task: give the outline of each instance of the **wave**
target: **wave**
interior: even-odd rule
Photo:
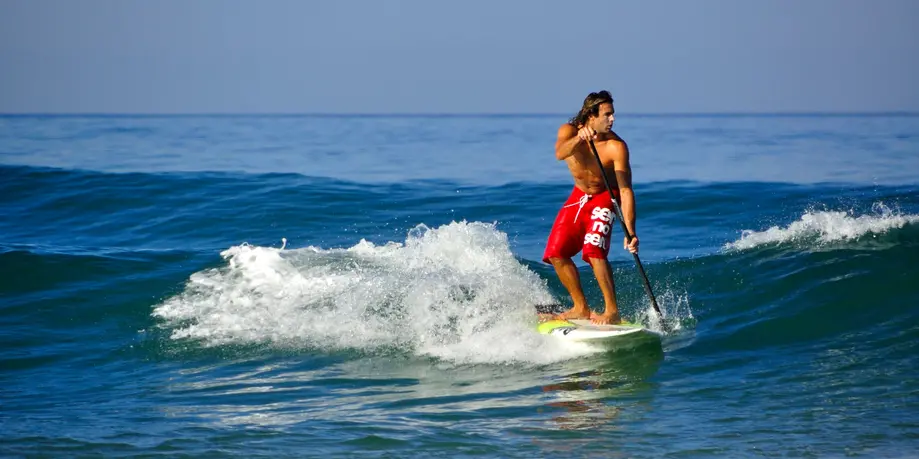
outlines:
[[[869,235],[876,237],[894,230],[919,223],[919,214],[905,214],[882,203],[875,203],[872,214],[856,215],[854,211],[822,211],[810,210],[805,212],[800,219],[784,227],[774,226],[762,231],[743,230],[740,239],[723,245],[726,250],[745,250],[766,245],[789,243],[801,243],[814,242],[819,245],[824,245],[844,241],[853,241]]]
[[[409,351],[421,355],[462,363],[546,363],[592,352],[588,346],[565,345],[533,331],[533,305],[552,300],[544,280],[516,260],[510,252],[506,235],[485,223],[454,222],[437,228],[416,227],[403,243],[374,244],[364,240],[346,249],[301,248],[285,250],[241,244],[220,253],[227,264],[193,274],[181,293],[154,307],[153,315],[162,320],[174,340],[191,339],[209,345],[268,343],[284,347],[314,347],[328,351],[353,350],[370,352]]]
[[[160,250],[92,247],[80,246],[67,247],[32,244],[0,244],[0,294],[10,295],[8,305],[23,304],[40,299],[70,296],[74,291],[89,290],[96,288],[113,288],[121,283],[126,275],[133,279],[149,276],[158,271],[160,275],[165,271],[172,271],[177,268],[166,268],[177,262],[191,259],[196,253],[185,250]]]

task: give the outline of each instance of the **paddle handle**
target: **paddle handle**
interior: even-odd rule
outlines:
[[[610,194],[616,216],[620,223],[628,242],[630,242],[635,236],[630,233],[622,215],[621,209],[609,182],[606,172],[594,143],[592,139],[588,139],[589,145],[600,169],[601,175],[607,190]],[[638,270],[643,282],[644,288],[650,300],[652,306],[660,318],[663,316],[651,288],[650,283],[637,253],[632,253]]]

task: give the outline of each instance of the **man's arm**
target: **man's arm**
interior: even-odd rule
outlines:
[[[623,219],[630,234],[636,237],[636,211],[635,200],[632,188],[632,176],[629,158],[629,151],[626,142],[613,142],[615,151],[613,156],[614,162],[614,170],[620,194],[620,204]]]
[[[575,154],[577,145],[582,141],[578,134],[578,129],[571,125],[566,123],[559,128],[555,148],[556,158],[559,160],[563,160]]]

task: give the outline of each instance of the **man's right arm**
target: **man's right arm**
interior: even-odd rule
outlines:
[[[563,160],[571,156],[577,151],[576,148],[578,144],[582,141],[578,135],[578,129],[571,125],[566,123],[559,128],[555,148],[556,158],[559,160]]]

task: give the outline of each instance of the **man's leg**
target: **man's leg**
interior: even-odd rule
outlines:
[[[603,314],[593,317],[592,322],[596,324],[614,324],[621,323],[621,319],[619,314],[616,300],[615,287],[610,264],[606,258],[588,258],[588,260],[593,269],[604,298],[605,308]]]
[[[579,273],[575,264],[570,258],[563,258],[553,257],[548,259],[555,269],[558,276],[564,287],[568,290],[573,302],[573,307],[569,310],[555,317],[559,319],[588,319],[591,315],[580,281]]]

